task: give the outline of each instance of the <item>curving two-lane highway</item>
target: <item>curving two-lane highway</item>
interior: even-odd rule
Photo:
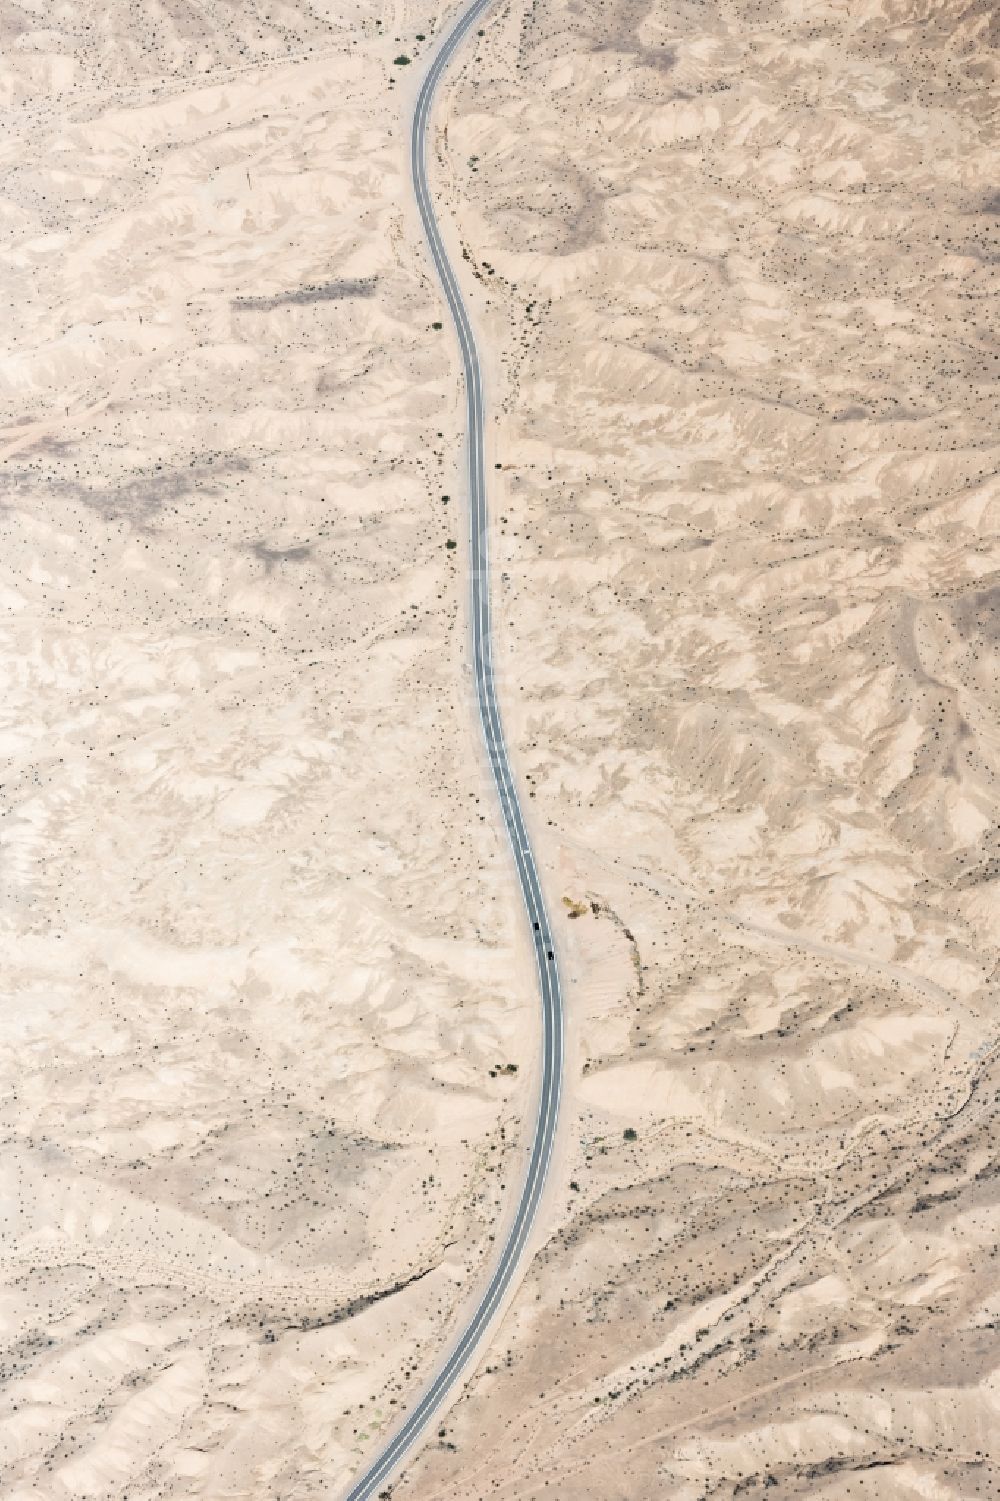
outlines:
[[[409,1449],[467,1369],[514,1279],[538,1208],[553,1147],[562,1081],[563,1057],[563,1007],[555,951],[536,866],[509,763],[495,694],[490,609],[490,568],[484,450],[484,410],[480,360],[470,321],[438,228],[427,180],[427,128],[435,91],[454,54],[474,24],[487,12],[495,0],[473,0],[440,43],[418,93],[411,129],[411,172],[419,214],[459,340],[464,368],[467,410],[472,656],[477,702],[486,748],[530,926],[539,983],[542,1030],[541,1085],[537,1119],[525,1176],[510,1230],[480,1300],[432,1380],[390,1439],[349,1491],[345,1501],[370,1501],[386,1484]]]

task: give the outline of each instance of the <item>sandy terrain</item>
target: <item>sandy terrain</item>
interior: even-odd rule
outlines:
[[[0,1408],[0,1492],[21,1501],[95,1497],[306,1497],[349,1469],[440,1349],[444,1328],[488,1252],[532,1080],[534,993],[467,694],[457,483],[461,410],[453,354],[409,212],[394,16],[357,13],[251,40],[251,17],[220,8],[189,34],[173,9],[118,4],[79,22],[8,6],[2,272],[10,338],[0,368],[3,425],[4,783],[2,1324],[7,1378]]]
[[[948,1498],[1000,1494],[996,1162],[1000,564],[996,467],[996,137],[986,105],[996,40],[986,11],[958,6],[644,6],[553,2],[504,11],[453,91],[439,167],[498,364],[497,501],[504,575],[501,660],[515,752],[531,787],[541,850],[564,901],[573,1052],[562,1180],[553,1193],[549,1236],[470,1393],[397,1493],[421,1501],[779,1496]]]
[[[498,11],[445,97],[437,180],[492,370],[498,641],[504,711],[560,926],[571,1030],[562,1151],[531,1270],[475,1380],[393,1492],[417,1501],[653,1501],[740,1496],[951,1499],[1000,1494],[996,1165],[1000,546],[995,479],[997,139],[987,104],[997,38],[985,8],[894,3],[660,7],[539,0]],[[4,725],[2,1101],[0,1495],[16,1501],[307,1501],[343,1481],[427,1373],[488,1255],[530,1110],[536,1005],[513,883],[480,753],[465,656],[458,368],[407,196],[405,67],[441,17],[421,8],[6,4],[1,207],[7,339],[0,363]]]

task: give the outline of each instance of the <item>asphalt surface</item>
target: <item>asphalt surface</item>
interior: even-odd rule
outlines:
[[[537,1212],[554,1143],[563,1071],[563,1006],[555,950],[535,862],[508,759],[494,685],[490,600],[490,568],[484,446],[484,407],[480,359],[468,315],[436,222],[426,172],[427,128],[435,91],[458,47],[496,0],[474,0],[446,35],[433,58],[418,95],[411,129],[411,172],[420,217],[458,337],[464,368],[467,405],[470,600],[472,658],[477,702],[487,752],[527,914],[537,967],[542,1023],[541,1085],[537,1120],[522,1188],[508,1235],[479,1302],[429,1384],[390,1439],[349,1491],[345,1501],[366,1501],[384,1489],[408,1451],[469,1368],[515,1276]]]

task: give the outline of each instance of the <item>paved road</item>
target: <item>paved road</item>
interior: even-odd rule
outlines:
[[[378,1494],[471,1363],[515,1275],[538,1208],[553,1147],[562,1081],[563,1055],[563,1006],[553,941],[535,862],[508,759],[495,693],[490,612],[490,569],[484,451],[484,412],[480,360],[467,312],[438,228],[427,180],[426,143],[428,120],[437,86],[463,39],[489,9],[495,0],[473,0],[444,38],[431,63],[417,98],[411,130],[411,172],[420,216],[461,347],[467,401],[472,655],[478,710],[503,820],[510,840],[517,876],[531,931],[538,977],[542,1027],[541,1085],[538,1114],[525,1177],[511,1228],[480,1300],[440,1368],[390,1440],[350,1490],[345,1501],[367,1501]]]

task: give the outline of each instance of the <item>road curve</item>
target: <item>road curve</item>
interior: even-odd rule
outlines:
[[[418,210],[459,341],[464,369],[467,410],[470,596],[472,658],[478,711],[503,820],[508,834],[534,949],[541,1005],[541,1083],[537,1119],[523,1183],[511,1227],[483,1294],[430,1383],[392,1436],[347,1494],[346,1501],[369,1501],[386,1483],[471,1363],[514,1278],[538,1208],[553,1148],[562,1082],[563,1060],[563,1007],[555,950],[534,858],[509,763],[495,692],[490,607],[490,569],[484,449],[484,409],[480,360],[470,321],[440,234],[427,181],[427,127],[436,89],[461,42],[496,0],[476,0],[463,11],[436,50],[418,94],[411,129],[411,172]]]

